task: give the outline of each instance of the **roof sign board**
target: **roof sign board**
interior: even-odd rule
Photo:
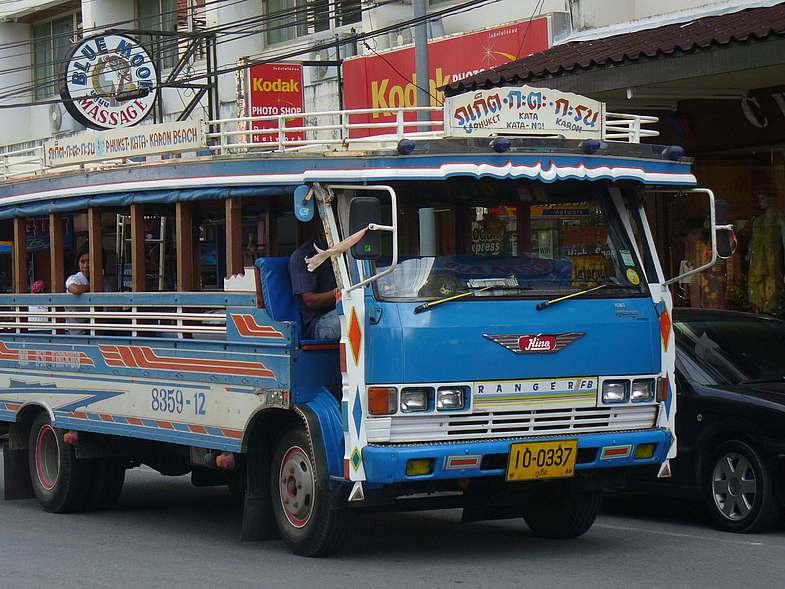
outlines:
[[[534,135],[559,136],[570,139],[601,139],[605,104],[582,96],[550,89],[519,86],[476,91],[450,97],[445,100],[445,136],[460,137],[487,137],[501,135]]]
[[[85,38],[74,46],[65,58],[65,67],[60,86],[60,95],[68,112],[79,122],[90,128],[102,130],[133,126],[145,118],[153,107],[157,94],[157,72],[149,54],[133,37],[117,34],[102,34]]]
[[[206,146],[202,121],[183,121],[144,126],[128,129],[117,129],[98,132],[88,131],[69,137],[51,139],[44,144],[45,166],[56,166],[71,165],[104,160],[183,152],[196,151]]]

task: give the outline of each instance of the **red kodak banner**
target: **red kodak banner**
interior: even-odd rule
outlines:
[[[442,106],[443,94],[438,88],[480,72],[544,50],[549,48],[548,17],[541,17],[536,19],[433,41],[428,43],[430,106]],[[413,46],[395,51],[346,60],[343,65],[344,87],[344,109],[375,108],[395,108],[416,106],[415,65],[415,54]],[[353,115],[351,123],[394,121],[394,114],[384,115],[377,113],[373,115]],[[367,130],[363,129],[353,130],[352,136],[362,136],[395,132],[393,127]],[[442,113],[432,113],[432,120],[442,120]],[[417,120],[414,112],[406,116],[407,121]]]

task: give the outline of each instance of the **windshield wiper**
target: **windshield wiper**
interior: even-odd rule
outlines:
[[[554,304],[577,297],[605,288],[628,288],[621,285],[610,283],[603,283],[596,286],[553,299],[536,304],[536,310],[540,311]]]
[[[476,296],[480,292],[492,290],[519,291],[531,290],[531,287],[520,286],[500,285],[497,284],[471,290],[461,293],[433,301],[427,302],[419,305],[414,309],[414,313],[418,314],[428,310],[440,304],[455,300],[472,296]]]

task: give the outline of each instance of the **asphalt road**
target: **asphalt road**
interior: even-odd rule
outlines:
[[[578,540],[563,542],[534,539],[520,519],[460,525],[460,511],[372,515],[363,520],[343,554],[325,559],[309,559],[292,556],[280,541],[239,543],[240,513],[223,488],[192,488],[187,477],[165,478],[147,468],[131,470],[117,510],[86,514],[56,515],[43,512],[35,500],[0,502],[0,588],[77,587],[212,587],[339,588],[536,587],[675,587],[748,588],[785,586],[785,528],[761,535],[733,535],[711,530],[698,505],[670,500],[626,500],[606,509],[590,532]]]

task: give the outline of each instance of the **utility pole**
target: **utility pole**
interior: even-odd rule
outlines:
[[[429,72],[427,39],[427,21],[423,20],[415,25],[415,53],[416,83],[417,89],[416,98],[417,106],[420,107],[430,106],[429,83]],[[414,19],[424,17],[427,13],[427,0],[413,0]],[[427,111],[418,111],[417,118],[420,121],[426,121],[430,120],[430,113]],[[417,128],[417,131],[431,131],[429,127]]]

